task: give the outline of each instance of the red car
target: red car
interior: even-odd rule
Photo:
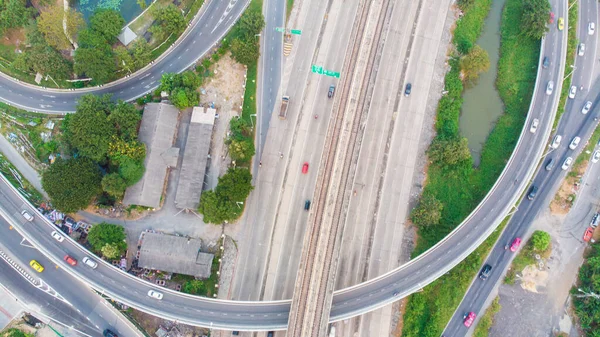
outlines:
[[[550,24],[554,23],[554,18],[555,16],[553,12],[550,12],[549,15],[549,22]]]
[[[305,162],[303,165],[302,169],[302,173],[305,174],[308,172],[309,165],[308,162]]]
[[[72,266],[76,266],[77,264],[77,260],[76,260],[68,255],[67,254],[64,258],[65,261]]]
[[[510,249],[512,252],[516,252],[519,247],[521,243],[521,239],[517,237],[518,238],[515,238],[511,245]]]
[[[584,241],[586,242],[590,241],[593,235],[594,229],[593,227],[588,227],[585,232],[583,238]]]
[[[473,323],[476,317],[476,314],[473,312],[469,312],[465,317],[463,322],[466,327],[470,327]]]

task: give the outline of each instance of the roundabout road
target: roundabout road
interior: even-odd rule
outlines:
[[[199,16],[193,19],[190,27],[171,48],[168,52],[153,63],[138,71],[129,77],[98,87],[75,90],[46,89],[15,80],[0,72],[0,100],[10,105],[31,111],[58,114],[63,114],[75,111],[76,101],[79,97],[87,93],[102,94],[113,94],[113,98],[130,101],[148,93],[158,86],[163,73],[173,72],[178,73],[189,67],[219,41],[220,41],[241,15],[248,4],[250,0],[207,0]]]

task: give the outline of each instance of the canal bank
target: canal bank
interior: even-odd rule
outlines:
[[[481,158],[481,152],[484,144],[490,133],[494,127],[498,119],[503,113],[503,103],[497,91],[495,82],[497,77],[498,67],[498,62],[500,55],[500,29],[503,7],[507,0],[493,0],[489,14],[486,19],[482,33],[475,43],[488,53],[490,64],[489,70],[485,73],[481,73],[478,80],[474,86],[466,88],[463,94],[463,101],[459,123],[460,131],[461,135],[468,139],[469,149],[473,159],[473,164],[478,168]]]

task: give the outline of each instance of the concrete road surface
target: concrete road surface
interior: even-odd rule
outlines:
[[[503,278],[504,272],[514,257],[515,253],[505,250],[504,246],[511,243],[517,236],[524,239],[529,235],[529,227],[542,208],[546,208],[554,196],[567,172],[560,167],[568,156],[575,159],[586,143],[598,123],[594,119],[600,117],[600,111],[597,106],[600,102],[600,85],[595,78],[593,86],[587,85],[592,81],[591,77],[595,72],[596,60],[594,55],[596,50],[597,32],[593,35],[588,35],[587,26],[588,21],[595,21],[598,16],[597,2],[590,0],[579,1],[580,15],[578,38],[589,45],[590,57],[577,57],[571,83],[577,86],[584,85],[584,91],[579,90],[575,99],[568,99],[565,112],[555,134],[560,134],[563,140],[556,150],[549,149],[531,184],[540,188],[534,200],[524,198],[485,263],[492,266],[492,272],[488,280],[482,281],[476,278],[469,289],[444,332],[448,337],[463,336],[472,333],[463,324],[463,317],[465,313],[472,311],[479,315],[483,313],[483,308],[491,293],[499,281]],[[567,32],[560,32],[552,25],[546,39],[544,55],[551,55],[551,62],[561,62],[556,53],[557,46],[556,39]],[[553,2],[553,8],[558,17],[566,17],[566,8],[561,0],[559,3]],[[587,115],[581,114],[581,109],[587,99],[593,102],[592,110]],[[569,149],[569,144],[575,136],[581,137],[581,144],[574,150]],[[545,170],[545,164],[552,158],[556,163],[554,168],[550,171]],[[555,75],[544,70],[546,80],[553,79]],[[571,68],[567,66],[565,72],[571,72]],[[569,87],[569,81],[565,81],[563,85]]]

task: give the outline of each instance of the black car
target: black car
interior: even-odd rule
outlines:
[[[411,83],[407,83],[405,89],[404,93],[406,95],[404,96],[409,96],[411,93],[412,85]]]
[[[274,331],[269,331],[267,335],[267,337],[274,337]]]
[[[489,276],[491,274],[492,266],[488,264],[485,264],[480,273],[479,278],[483,280],[486,280]]]
[[[543,62],[543,68],[548,68],[549,64],[549,59],[546,55],[546,57],[544,57]]]
[[[307,200],[305,201],[304,210],[308,211],[310,209],[311,201],[309,200]]]
[[[104,329],[103,336],[106,337],[119,337],[115,333],[108,329],[106,329],[105,331]]]
[[[328,98],[332,98],[334,96],[335,90],[335,85],[331,84],[333,85],[330,85],[328,93]]]
[[[533,200],[537,194],[538,188],[537,186],[531,186],[528,193],[528,196],[527,196],[529,200]]]
[[[239,335],[239,331],[234,331],[233,330],[232,335],[237,335],[235,336]]]

